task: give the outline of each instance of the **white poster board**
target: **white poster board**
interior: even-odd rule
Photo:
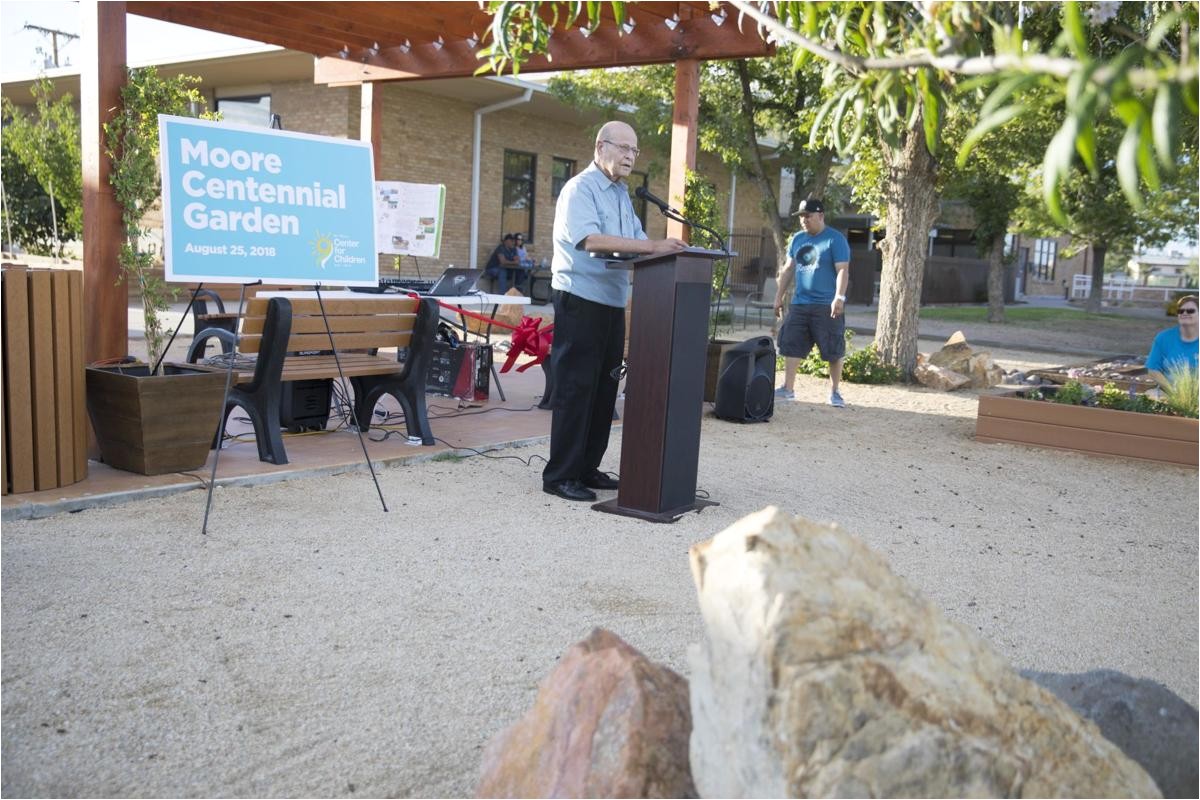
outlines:
[[[375,181],[376,247],[378,253],[435,258],[439,257],[444,218],[445,186],[440,184],[421,184],[393,181]]]

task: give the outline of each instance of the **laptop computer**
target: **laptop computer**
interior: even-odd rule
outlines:
[[[454,297],[468,294],[475,290],[475,283],[483,271],[479,269],[459,268],[450,267],[446,269],[438,280],[427,293],[432,296]]]

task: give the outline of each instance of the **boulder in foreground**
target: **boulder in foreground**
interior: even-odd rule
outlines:
[[[708,639],[691,650],[692,770],[698,791],[705,797],[985,797],[1160,797],[1149,775],[1052,694],[1020,676],[978,636],[947,618],[888,568],[881,557],[839,528],[804,521],[772,508],[750,515],[691,551],[692,568]]]
[[[687,681],[670,669],[654,664],[614,634],[597,628],[583,641],[571,647],[541,685],[533,708],[519,721],[493,738],[485,750],[478,797],[614,797],[655,798],[696,796],[688,764],[688,742],[691,729]]]

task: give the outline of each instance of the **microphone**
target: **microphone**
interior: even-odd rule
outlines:
[[[645,188],[645,186],[638,186],[634,193],[637,198],[650,202],[659,207],[664,213],[668,211],[673,211],[668,203],[659,198]]]

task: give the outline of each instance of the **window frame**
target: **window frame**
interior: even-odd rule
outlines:
[[[551,185],[551,199],[556,201],[567,182],[577,174],[577,160],[553,155],[552,160]],[[557,174],[557,168],[561,165],[567,165],[568,169],[568,173],[564,178],[560,178]]]
[[[520,232],[524,234],[525,244],[533,244],[534,238],[536,207],[537,153],[504,148],[503,152],[501,193],[500,228],[503,234]],[[506,212],[510,209],[517,210],[508,204],[510,182],[526,184],[525,196],[528,202],[527,230],[519,231],[506,227],[505,218]],[[528,177],[519,177],[511,176],[508,171],[510,156],[528,157],[529,161]]]
[[[261,127],[270,129],[273,118],[272,109],[272,92],[264,92],[214,97],[214,112],[221,113],[221,103],[233,102],[260,101],[264,98],[267,98],[267,107]],[[257,126],[261,123],[247,122],[239,119],[235,124],[242,124]]]
[[[1058,241],[1053,238],[1036,238],[1031,249],[1030,267],[1034,278],[1041,281],[1052,282],[1055,278],[1058,248]]]

